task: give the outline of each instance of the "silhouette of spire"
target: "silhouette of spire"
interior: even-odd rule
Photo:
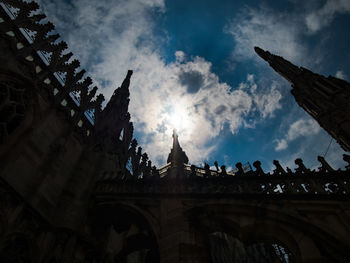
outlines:
[[[172,134],[173,140],[173,149],[177,149],[181,148],[179,144],[177,133],[175,127],[173,130],[173,136]]]
[[[262,58],[267,61],[274,70],[289,81],[292,85],[291,92],[297,103],[317,121],[341,146],[345,151],[350,151],[350,107],[348,98],[350,97],[350,84],[344,80],[330,76],[326,77],[315,73],[305,68],[295,66],[290,62],[279,56],[274,55],[267,51],[265,51],[258,47],[254,47],[256,53]]]
[[[293,83],[300,74],[302,74],[304,69],[296,66],[290,62],[284,59],[283,57],[272,54],[268,51],[266,51],[256,46],[254,49],[257,54],[266,61],[267,61],[272,68],[290,82]]]
[[[182,149],[178,140],[178,136],[176,130],[177,129],[173,129],[173,136],[172,134],[173,140],[173,146],[170,153],[169,153],[167,162],[170,163],[172,163],[174,165],[183,165],[185,162],[187,165],[188,161],[188,158],[186,154]]]
[[[182,149],[178,140],[178,136],[175,128],[173,131],[173,146],[168,156],[167,162],[172,164],[171,165],[172,173],[171,177],[176,178],[182,177],[180,176],[183,175],[183,165],[188,163],[188,158],[186,154]]]
[[[127,149],[132,137],[133,129],[132,124],[130,121],[130,115],[128,111],[129,99],[130,94],[129,90],[130,80],[133,71],[129,70],[121,86],[115,90],[111,98],[106,106],[99,114],[96,121],[95,126],[96,135],[105,141],[108,137],[113,143],[119,140],[120,136],[123,135],[123,142]]]
[[[130,93],[129,91],[130,79],[133,72],[132,70],[128,70],[127,75],[123,81],[121,87],[117,88],[114,92],[111,98],[103,111],[105,113],[112,111],[116,114],[115,110],[117,110],[121,113],[124,112],[124,113],[128,112],[128,107],[130,99],[129,100]]]

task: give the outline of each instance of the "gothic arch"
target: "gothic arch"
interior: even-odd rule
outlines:
[[[271,221],[271,222],[260,223],[254,224],[247,226],[241,228],[241,232],[242,240],[247,246],[261,243],[266,244],[276,244],[281,246],[288,250],[292,254],[293,262],[301,262],[301,254],[300,247],[297,242],[295,238],[289,231],[279,224],[275,222]]]
[[[93,229],[96,230],[94,234],[97,240],[105,240],[102,249],[107,252],[107,262],[113,261],[123,263],[132,262],[131,260],[137,260],[137,262],[154,263],[159,262],[159,250],[156,235],[153,227],[144,212],[134,206],[121,203],[103,204],[97,206],[93,214],[97,215],[92,218]]]
[[[343,245],[331,235],[316,225],[306,217],[301,216],[296,213],[280,210],[278,206],[266,205],[257,205],[253,203],[249,204],[236,201],[235,204],[227,204],[223,203],[219,204],[211,203],[203,204],[199,207],[194,207],[188,211],[194,226],[201,231],[205,230],[209,233],[219,232],[226,233],[240,240],[246,245],[253,244],[257,242],[275,242],[284,246],[293,254],[294,262],[313,262],[309,260],[325,261],[328,256],[336,254],[337,258],[331,258],[331,260],[337,260],[341,261],[346,255],[341,253]]]
[[[229,263],[252,262],[272,262],[273,259],[286,258],[285,261],[275,261],[288,263],[293,262],[301,262],[299,250],[297,244],[291,235],[286,231],[278,227],[271,233],[263,231],[266,229],[261,229],[260,233],[256,234],[255,229],[257,227],[255,224],[248,227],[241,227],[238,222],[231,218],[223,215],[218,216],[209,213],[204,216],[200,217],[199,221],[201,225],[202,231],[205,229],[205,238],[204,243],[208,249],[212,263]],[[262,257],[265,256],[267,261],[254,261],[254,260]],[[276,253],[280,251],[280,255]]]

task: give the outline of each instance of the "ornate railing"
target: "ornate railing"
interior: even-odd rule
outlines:
[[[260,161],[252,163],[256,170],[242,169],[245,167],[241,163],[237,163],[234,171],[226,172],[224,166],[221,166],[221,170],[210,170],[208,165],[204,168],[186,165],[182,167],[182,176],[176,179],[170,177],[172,166],[168,164],[158,169],[157,176],[137,177],[131,175],[117,178],[112,176],[102,176],[98,181],[96,185],[95,192],[96,196],[110,196],[131,195],[135,196],[160,195],[190,195],[203,196],[214,195],[222,197],[236,195],[247,197],[263,196],[270,198],[290,197],[297,198],[312,198],[317,199],[321,198],[332,199],[350,199],[350,168],[348,165],[346,170],[335,170],[321,157],[317,157],[322,165],[316,170],[311,170],[305,167],[302,160],[299,158],[295,160],[297,167],[294,172],[290,169],[284,170],[277,160],[273,162],[276,168],[270,173],[266,173],[262,170]],[[347,161],[347,154],[343,157]]]
[[[200,196],[215,195],[219,195],[223,197],[229,195],[252,196],[264,196],[274,198],[274,197],[293,196],[297,198],[311,197],[312,198],[332,198],[350,199],[350,171],[335,171],[330,173],[311,172],[308,174],[276,175],[262,175],[264,176],[248,175],[206,178],[202,177],[189,178],[182,180],[167,179],[163,178],[156,180],[130,180],[112,179],[99,181],[96,186],[95,194],[99,196],[110,195],[131,195],[135,196],[154,195],[195,195]]]

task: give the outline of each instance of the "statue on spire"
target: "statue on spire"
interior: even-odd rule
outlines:
[[[176,129],[175,130],[174,128],[172,138],[173,136],[173,146],[170,153],[169,153],[167,161],[169,163],[171,163],[171,167],[172,171],[171,173],[171,177],[176,178],[182,177],[180,176],[183,175],[183,168],[184,164],[188,164],[189,159],[188,158],[186,154],[182,149],[179,143],[177,134]]]
[[[172,138],[173,136],[173,146],[170,153],[169,153],[167,161],[169,163],[175,164],[175,163],[179,165],[187,164],[189,160],[186,154],[182,149],[179,143],[177,134],[176,129],[175,130],[174,128]]]

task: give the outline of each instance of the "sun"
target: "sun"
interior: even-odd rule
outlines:
[[[178,103],[174,105],[173,105],[169,113],[169,123],[172,127],[171,128],[178,130],[182,130],[186,129],[187,130],[191,128],[190,116],[188,108],[187,109],[186,104],[182,103]]]

